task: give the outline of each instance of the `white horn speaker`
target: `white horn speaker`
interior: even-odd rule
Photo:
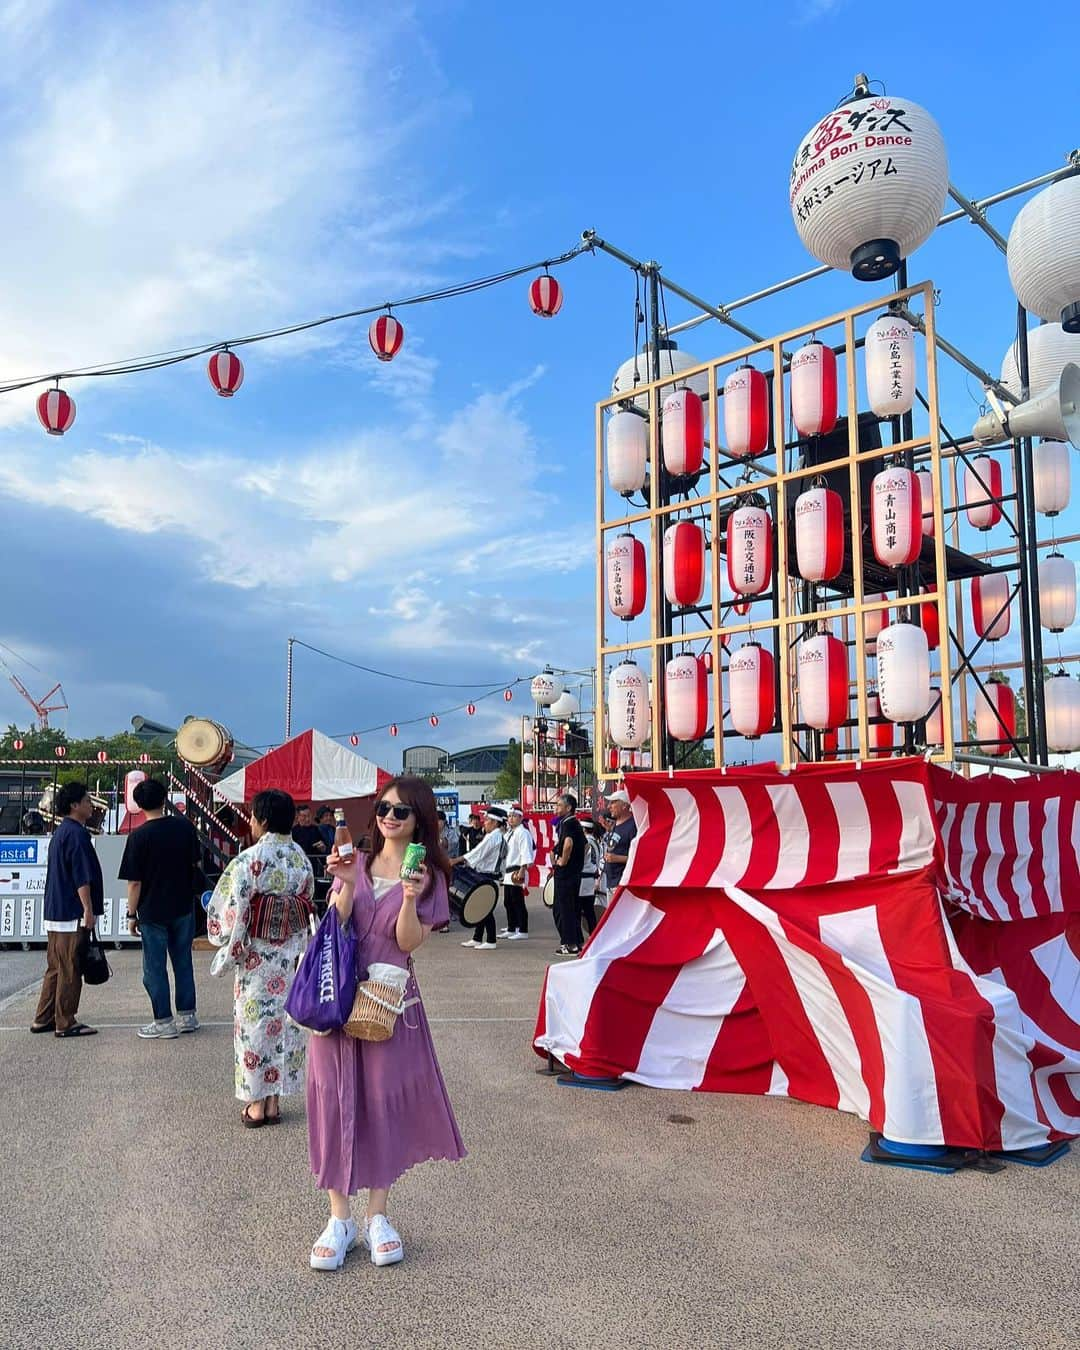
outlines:
[[[1080,450],[1080,366],[1070,362],[1065,364],[1059,377],[1038,395],[1004,413],[995,411],[980,417],[973,428],[973,438],[980,443],[989,443],[1000,440],[1034,437],[1069,441]]]

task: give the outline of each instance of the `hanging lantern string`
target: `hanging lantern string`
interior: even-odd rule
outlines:
[[[322,326],[381,313],[390,309],[435,302],[470,294],[508,282],[541,268],[547,269],[564,265],[586,252],[594,252],[589,244],[582,243],[556,257],[429,292],[317,318],[245,336],[218,340],[194,347],[165,351],[127,359],[100,363],[42,375],[12,378],[0,382],[0,395],[36,385],[76,378],[91,378],[136,373],[175,365],[228,349],[281,338]]]

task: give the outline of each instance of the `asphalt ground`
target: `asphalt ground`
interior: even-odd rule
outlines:
[[[149,1017],[137,951],[110,952],[114,979],[84,993],[81,1017],[102,1029],[96,1038],[63,1042],[27,1033],[36,990],[0,1011],[0,1348],[321,1347],[425,1348],[608,1347],[861,1347],[1029,1350],[1080,1345],[1075,1247],[1080,1203],[1080,1149],[1050,1168],[939,1176],[860,1163],[867,1127],[853,1117],[774,1099],[628,1089],[611,1094],[563,1088],[539,1073],[530,1038],[543,971],[557,941],[544,914],[539,936],[486,953],[462,950],[459,935],[431,937],[417,964],[442,1066],[470,1155],[465,1162],[415,1167],[394,1188],[389,1209],[407,1248],[403,1265],[379,1269],[358,1249],[336,1274],[310,1271],[307,1252],[324,1224],[325,1206],[308,1173],[302,1098],[286,1099],[281,1127],[245,1132],[231,1090],[230,983],[208,977],[209,954],[196,953],[203,1031],[171,1042],[139,1042],[133,1029]]]

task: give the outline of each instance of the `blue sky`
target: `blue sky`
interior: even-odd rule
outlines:
[[[953,181],[975,198],[1058,166],[1080,137],[1070,81],[1048,69],[1045,35],[1065,36],[1060,6],[1025,5],[1025,42],[1002,38],[1018,11],[1000,4],[909,5],[890,12],[887,33],[853,0],[663,11],[647,5],[518,7],[485,3],[367,4],[100,5],[0,3],[0,104],[8,263],[0,293],[0,378],[207,341],[446,284],[565,251],[588,226],[702,294],[728,300],[810,266],[786,208],[787,167],[800,135],[865,71],[932,110],[945,132]],[[563,271],[565,309],[550,323],[530,315],[523,283],[403,312],[407,345],[389,369],[370,357],[364,322],[245,351],[245,386],[231,402],[214,397],[200,362],[151,374],[71,385],[79,420],[64,440],[44,437],[26,395],[0,399],[0,482],[10,585],[0,638],[41,668],[32,685],[64,680],[73,735],[121,729],[136,712],[173,723],[190,712],[219,719],[250,744],[280,739],[288,634],[373,666],[433,680],[498,682],[532,674],[542,662],[588,667],[593,646],[593,406],[630,350],[632,282],[614,261],[586,256]],[[958,222],[915,255],[910,275],[942,286],[941,329],[996,371],[1015,321],[1003,256]],[[367,677],[299,652],[294,723],[337,733],[442,709],[468,696]],[[864,299],[866,288],[835,275],[745,311],[746,322],[769,334]],[[452,749],[511,733],[523,703],[445,718],[435,738]],[[711,324],[684,344],[702,358],[732,350],[737,342]],[[971,425],[979,390],[960,381],[945,392],[958,426]],[[413,735],[366,737],[361,749],[388,765],[427,725]],[[27,708],[2,684],[0,718],[25,723]],[[994,213],[1004,232],[1017,208]]]

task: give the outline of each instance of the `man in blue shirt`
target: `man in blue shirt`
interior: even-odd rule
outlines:
[[[53,1032],[58,1039],[94,1035],[96,1030],[76,1021],[82,986],[81,958],[91,930],[104,910],[102,870],[85,824],[93,813],[93,802],[83,782],[64,784],[56,794],[54,810],[63,817],[50,842],[43,907],[43,925],[48,935],[47,966],[36,1014],[31,1029],[35,1033]]]

